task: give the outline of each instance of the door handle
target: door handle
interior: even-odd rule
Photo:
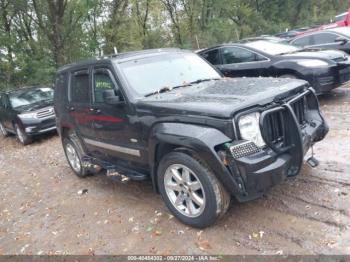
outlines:
[[[72,106],[68,106],[66,107],[68,111],[75,111],[75,108]]]
[[[94,121],[93,125],[96,129],[100,129],[104,127],[104,125],[99,124],[95,122]]]

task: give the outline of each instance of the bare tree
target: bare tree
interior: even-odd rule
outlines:
[[[141,28],[141,32],[142,36],[143,47],[147,47],[147,42],[146,44],[147,39],[147,35],[148,29],[147,25],[149,14],[150,4],[151,0],[146,0],[142,1],[136,0],[135,3],[136,14],[137,22],[138,26]],[[141,4],[144,2],[144,5]]]
[[[38,25],[47,37],[52,47],[53,56],[57,67],[62,65],[66,63],[65,55],[65,51],[67,42],[76,28],[79,22],[84,15],[73,8],[68,9],[68,4],[71,1],[65,0],[46,0],[46,5],[44,2],[36,0],[32,0],[33,6],[36,16],[35,20]]]
[[[175,35],[175,39],[176,39],[178,44],[182,47],[183,43],[180,25],[179,11],[178,10],[179,4],[177,0],[161,0],[167,11],[169,15],[172,22],[173,31]]]

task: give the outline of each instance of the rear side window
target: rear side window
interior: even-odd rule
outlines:
[[[242,48],[234,47],[227,47],[222,49],[223,64],[230,64],[241,63],[254,62],[268,60],[262,56],[258,54]]]
[[[334,43],[336,38],[340,37],[339,36],[335,34],[329,33],[319,33],[321,34],[317,34],[313,35],[314,39],[314,44],[318,45],[319,44],[323,44]]]
[[[64,99],[64,93],[66,93],[67,75],[67,73],[61,73],[56,76],[56,78],[54,92],[54,99],[57,101],[61,101],[59,100]]]
[[[303,46],[307,46],[312,45],[312,36],[304,36],[306,37],[301,37],[293,41],[292,42],[293,45],[303,47]]]
[[[71,76],[70,89],[70,99],[72,102],[83,103],[89,103],[90,99],[89,92],[89,75],[88,70],[81,70],[79,71],[73,72]]]
[[[220,59],[219,49],[213,49],[215,50],[211,50],[205,53],[203,53],[200,55],[213,65],[217,65],[221,64]]]

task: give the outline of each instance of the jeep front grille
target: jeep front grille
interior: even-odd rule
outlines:
[[[54,112],[53,107],[49,107],[45,108],[41,110],[37,111],[36,116],[38,117],[36,118],[42,119],[40,118],[45,118],[49,117],[54,116]]]
[[[295,101],[291,102],[291,106],[295,115],[297,119],[299,124],[302,125],[305,123],[305,119],[306,103],[306,96],[304,96],[299,99]]]
[[[279,111],[271,113],[267,116],[267,120],[266,131],[267,137],[270,142],[274,144],[282,144],[285,140],[284,120],[283,115],[283,111]]]
[[[262,113],[264,120],[263,129],[261,130],[266,143],[271,147],[275,148],[281,148],[290,146],[291,141],[290,141],[288,133],[294,132],[298,132],[298,130],[293,130],[299,128],[303,126],[306,122],[307,102],[307,93],[304,93],[293,99],[287,102],[282,106],[270,109]],[[290,121],[294,122],[292,114],[294,114],[296,121],[295,126],[290,131],[290,125]]]

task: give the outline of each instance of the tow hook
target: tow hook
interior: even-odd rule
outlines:
[[[313,146],[311,146],[311,156],[306,160],[308,161],[306,161],[308,165],[312,168],[314,168],[318,166],[319,165],[319,161],[315,158],[314,153]]]

